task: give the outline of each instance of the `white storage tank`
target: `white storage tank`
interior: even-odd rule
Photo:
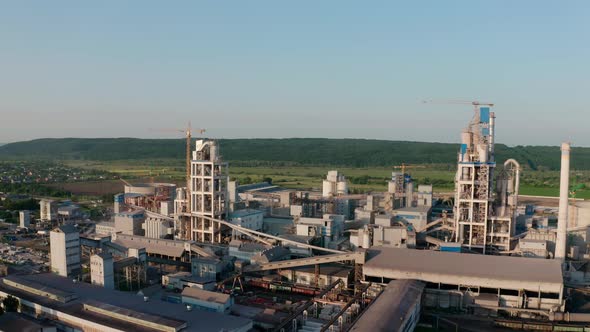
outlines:
[[[346,181],[341,181],[337,183],[337,193],[340,194],[344,194],[342,195],[348,194],[348,185]]]
[[[332,182],[328,180],[323,180],[323,189],[322,193],[323,197],[329,197],[334,195],[335,193],[335,187],[334,189],[335,182]]]

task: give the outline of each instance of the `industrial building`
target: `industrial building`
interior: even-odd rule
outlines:
[[[319,287],[323,288],[339,280],[344,287],[349,287],[351,283],[353,269],[347,266],[334,264],[328,264],[320,266],[319,270],[317,284],[318,282]],[[284,269],[279,271],[279,274],[283,276],[288,281],[295,284],[309,286],[314,286],[316,283],[315,277],[316,273],[315,267],[311,266],[309,267],[301,267],[290,269]]]
[[[101,286],[105,288],[111,289],[115,289],[114,278],[114,266],[113,255],[109,253],[102,253],[90,256],[90,265],[91,283],[95,285]]]
[[[164,286],[168,289],[182,290],[188,287],[199,288],[204,290],[213,291],[216,286],[216,279],[208,277],[200,277],[194,276],[192,272],[179,272],[171,274],[162,275],[162,286]]]
[[[452,306],[459,308],[475,305],[492,310],[526,309],[531,308],[530,312],[541,310],[548,312],[555,309],[564,310],[564,284],[560,262],[555,260],[542,260],[530,258],[454,253],[426,250],[418,250],[375,247],[370,249],[367,261],[363,268],[364,280],[385,284],[392,280],[405,279],[419,280],[427,283],[426,292],[429,296],[427,303],[436,306],[440,296],[445,296],[448,302],[449,296],[455,296],[452,301]]]
[[[115,214],[114,220],[115,232],[127,235],[144,235],[144,231],[142,226],[144,223],[146,215],[144,210],[133,210],[129,211],[123,211]]]
[[[58,203],[56,201],[47,199],[41,199],[39,205],[40,203],[40,220],[43,221],[50,221],[57,220]]]
[[[230,222],[235,225],[253,230],[258,230],[256,231],[262,230],[263,225],[264,213],[265,212],[253,209],[245,209],[243,210],[238,210],[230,214]]]
[[[201,310],[210,311],[221,313],[228,313],[233,305],[233,299],[230,295],[216,292],[213,292],[197,288],[187,287],[182,291],[182,303]]]
[[[456,188],[454,214],[456,240],[470,250],[478,250],[485,254],[488,249],[499,251],[510,251],[514,244],[511,239],[515,234],[515,228],[520,167],[517,161],[510,159],[505,162],[504,168],[496,180],[494,174],[496,166],[495,153],[495,113],[490,111],[490,105],[484,105],[476,104],[474,117],[462,134],[462,142],[458,157],[458,167],[455,179]]]
[[[326,214],[321,218],[299,218],[295,220],[296,235],[303,236],[311,236],[320,238],[322,246],[327,247],[332,247],[341,242],[344,230],[344,216],[340,215]]]
[[[222,160],[217,142],[209,140],[197,140],[195,149],[192,153],[192,158],[188,161],[190,165],[189,173],[188,188],[189,193],[181,191],[177,193],[178,199],[174,202],[175,218],[180,225],[179,234],[180,239],[211,243],[221,243],[227,234],[223,234],[228,228],[220,223],[212,221],[212,219],[225,219],[229,210],[228,189],[228,164]]]
[[[402,332],[409,331],[413,331],[416,327],[420,319],[422,294],[425,286],[424,283],[414,280],[395,280],[388,283],[383,291],[353,325],[349,331],[354,332],[362,332],[366,331],[377,332],[398,331]]]
[[[79,232],[73,225],[65,225],[56,228],[50,232],[51,271],[63,277],[76,277],[80,275],[81,269],[80,263],[81,259],[80,246],[80,239]]]
[[[22,228],[27,228],[30,226],[31,218],[31,211],[27,210],[21,210],[23,211],[19,211],[19,226]]]
[[[346,180],[345,176],[336,170],[333,170],[328,172],[326,179],[323,180],[323,185],[322,196],[327,198],[336,196],[341,195],[348,195],[348,184]]]
[[[70,223],[81,219],[83,217],[81,208],[77,205],[70,203],[60,205],[57,210],[57,218],[60,223]]]
[[[137,208],[167,216],[172,215],[173,211],[174,202],[176,198],[176,184],[170,183],[140,183],[132,184],[126,181],[122,180],[125,184],[124,188],[124,192],[114,196],[114,212],[117,213],[132,208]]]
[[[39,275],[10,276],[0,279],[0,296],[4,297],[10,295],[20,300],[22,312],[32,316],[47,318],[61,330],[108,331],[182,331],[217,332],[221,330],[235,332],[248,332],[252,327],[252,320],[203,310],[194,310],[188,311],[185,305],[167,302],[156,299],[149,299],[97,286],[50,274],[37,274]]]
[[[79,304],[86,311],[80,316],[105,315],[127,328],[143,324],[108,312],[123,312],[151,324],[162,324],[161,329],[190,330],[193,319],[189,314],[247,312],[245,305],[234,305],[234,296],[242,296],[240,304],[250,301],[249,291],[272,292],[264,294],[279,297],[276,293],[295,293],[309,298],[301,303],[282,303],[290,315],[271,327],[286,331],[334,329],[357,331],[413,330],[423,308],[469,314],[551,320],[566,317],[567,286],[573,282],[590,286],[586,274],[589,207],[580,201],[568,209],[569,144],[562,146],[562,187],[557,231],[550,227],[550,217],[535,215],[533,209],[520,207],[518,199],[521,168],[517,160],[509,159],[496,169],[495,150],[495,114],[489,110],[491,105],[475,104],[475,116],[463,133],[458,155],[454,207],[435,205],[432,185],[418,184],[406,170],[412,165],[400,165],[401,172],[393,172],[386,192],[350,196],[346,179],[339,171],[330,171],[318,189],[308,192],[285,191],[267,182],[242,186],[228,180],[228,166],[219,153],[217,141],[199,139],[193,152],[189,150],[187,188],[159,184],[126,186],[125,193],[115,196],[115,221],[96,224],[96,235],[84,236],[78,242],[78,258],[80,242],[90,257],[91,283],[111,293],[122,284],[136,291],[147,285],[147,268],[156,268],[160,274],[166,300],[177,303],[176,310],[186,316],[166,316],[143,305],[137,308],[100,299]],[[75,274],[61,265],[53,270],[53,258],[60,262],[74,256],[74,237],[54,240],[52,231],[52,270],[70,278]],[[47,278],[48,296],[68,302],[86,296]],[[239,331],[252,327],[252,320],[217,321],[215,315],[200,318],[210,319],[218,330]],[[29,281],[8,281],[0,289],[30,289]],[[55,234],[70,234],[71,229],[58,228]],[[275,298],[267,309],[280,307]]]
[[[167,238],[172,239],[174,234],[174,221],[169,218],[163,218],[152,216],[148,215],[143,224],[142,227],[146,237],[158,239],[163,238]]]

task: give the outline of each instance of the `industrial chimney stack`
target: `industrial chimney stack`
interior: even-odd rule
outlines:
[[[570,143],[562,143],[561,150],[561,166],[560,189],[559,211],[558,218],[557,237],[556,241],[555,258],[565,261],[566,253],[566,241],[567,237],[566,230],[568,219],[568,208],[569,186],[570,155]]]

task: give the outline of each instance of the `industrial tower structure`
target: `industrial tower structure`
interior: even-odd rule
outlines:
[[[227,184],[229,179],[228,172],[228,164],[224,162],[219,154],[217,142],[209,140],[198,140],[192,155],[191,165],[190,198],[187,199],[190,204],[190,229],[188,230],[189,240],[200,242],[213,243],[222,243],[224,226],[217,222],[211,221],[210,218],[225,220],[228,204]]]
[[[494,197],[492,190],[493,186],[493,176],[496,165],[494,151],[494,138],[495,114],[490,109],[491,104],[482,105],[474,102],[475,114],[468,126],[462,133],[462,142],[458,156],[458,167],[455,179],[456,192],[454,212],[455,220],[455,234],[457,241],[471,250],[477,250],[485,253],[488,237],[489,220],[492,215],[492,204]]]

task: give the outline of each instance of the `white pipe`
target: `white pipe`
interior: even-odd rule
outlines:
[[[516,208],[518,205],[519,190],[520,184],[520,164],[514,159],[509,159],[505,161],[504,165],[505,169],[510,163],[514,166],[516,170],[514,175],[515,177],[515,185],[514,192],[513,194],[515,198],[515,202],[514,207]]]
[[[555,254],[555,258],[564,261],[566,256],[566,245],[567,233],[568,211],[569,183],[570,157],[570,143],[562,143],[561,148],[561,166],[560,189],[559,211],[558,216],[558,223],[556,245]]]
[[[495,161],[495,156],[494,158],[495,150],[495,146],[494,148],[495,140],[495,112],[491,112],[490,114],[489,131],[490,138],[489,139],[489,145],[490,159],[492,162]]]

